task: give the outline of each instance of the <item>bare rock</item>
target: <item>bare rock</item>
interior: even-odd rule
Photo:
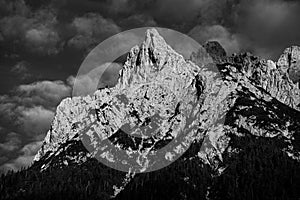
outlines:
[[[212,55],[212,57],[214,60],[221,59],[225,57],[226,57],[226,52],[224,48],[216,41],[210,41],[206,42],[203,46],[206,50],[211,57]]]
[[[284,52],[280,57],[277,63],[281,71],[285,72],[283,73],[288,73],[290,79],[295,83],[299,83],[300,79],[300,47],[294,46],[287,48]]]
[[[48,133],[43,146],[36,156],[34,161],[38,161],[44,156],[50,157],[59,153],[60,146],[68,141],[81,138],[85,142],[85,146],[92,146],[98,144],[100,147],[87,149],[94,155],[99,154],[107,157],[107,161],[111,162],[118,158],[114,155],[108,155],[110,151],[101,151],[101,148],[112,142],[121,149],[128,151],[128,155],[124,155],[124,160],[129,160],[133,154],[144,159],[143,162],[134,161],[141,170],[147,170],[149,161],[148,158],[151,149],[157,149],[162,140],[168,140],[180,137],[185,138],[177,141],[185,141],[194,139],[190,137],[197,133],[197,124],[199,117],[201,104],[199,103],[200,99],[202,80],[198,75],[200,68],[192,62],[185,60],[183,56],[174,51],[164,40],[154,28],[147,31],[145,40],[140,47],[134,47],[132,48],[124,65],[120,72],[120,76],[117,85],[113,88],[108,88],[96,91],[93,96],[70,98],[66,99],[58,106],[55,118],[52,124],[52,128]],[[179,154],[175,149],[168,149],[168,152],[161,152],[161,156],[165,157],[170,154]],[[127,143],[123,142],[125,136]],[[116,162],[122,163],[123,159]],[[188,148],[184,144],[182,148]],[[130,168],[130,162],[126,167]],[[181,146],[179,142],[176,146]]]

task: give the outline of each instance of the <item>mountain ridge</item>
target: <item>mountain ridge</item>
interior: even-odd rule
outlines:
[[[118,171],[118,181],[112,182],[110,193],[111,197],[118,199],[135,198],[133,194],[142,195],[139,191],[148,190],[139,183],[158,183],[155,178],[162,176],[169,177],[168,172],[184,168],[178,172],[185,174],[172,177],[189,190],[174,189],[174,197],[170,194],[169,199],[198,199],[197,193],[204,199],[241,199],[243,194],[240,190],[250,195],[242,197],[249,200],[252,194],[234,180],[247,181],[247,172],[253,176],[264,170],[264,162],[275,164],[265,176],[255,177],[259,181],[277,168],[290,180],[289,187],[293,189],[297,184],[296,169],[299,169],[300,153],[300,101],[299,80],[294,72],[298,73],[300,56],[299,46],[287,48],[277,62],[263,60],[248,53],[238,55],[226,56],[226,52],[218,43],[208,42],[204,46],[208,52],[201,51],[193,53],[189,61],[173,50],[163,39],[156,30],[152,29],[146,33],[145,42],[140,46],[133,47],[120,73],[119,80],[115,88],[106,88],[96,91],[94,95],[83,97],[66,98],[57,108],[56,115],[42,147],[36,156],[32,169],[44,172],[54,169],[67,169],[97,163],[92,152],[83,145],[80,134],[86,131],[86,127],[93,127],[97,124],[102,127],[111,127],[115,131],[109,132],[108,137],[112,143],[128,150],[139,153],[144,145],[155,145],[151,143],[141,143],[140,138],[151,138],[146,131],[138,137],[127,137],[133,132],[137,130],[141,132],[147,129],[139,129],[151,115],[144,115],[149,111],[163,113],[160,120],[168,124],[168,120],[177,120],[188,121],[186,116],[192,116],[191,128],[183,134],[190,143],[184,154],[171,164],[155,172],[140,174],[130,171],[122,173]],[[124,111],[116,109],[113,103],[123,105],[125,101],[136,103],[133,109],[124,107]],[[154,143],[161,141],[168,144],[182,132],[172,131],[169,139],[162,137]],[[162,99],[157,91],[170,95],[169,98],[174,100],[167,105],[160,103]],[[156,193],[164,196],[158,187],[150,185],[154,192],[146,198],[155,197]],[[281,197],[300,197],[296,190],[288,194],[280,193]],[[286,188],[274,181],[274,190],[264,186],[265,190],[276,191],[279,187]],[[122,127],[126,119],[130,119],[135,126]],[[143,105],[157,107],[157,110],[140,110]],[[194,175],[185,165],[190,165],[200,174]],[[231,181],[234,189],[222,182]],[[266,195],[262,192],[256,192],[257,198]],[[262,159],[263,165],[256,164],[256,159]],[[278,168],[281,162],[286,164],[286,168]],[[120,119],[109,111],[118,112]],[[265,157],[264,150],[273,156]],[[247,154],[254,155],[253,159],[247,158]],[[99,162],[101,169],[106,170],[105,166]],[[211,56],[214,62],[206,63]],[[141,171],[145,169],[144,161],[141,166]],[[253,185],[252,190],[261,191]],[[151,135],[157,129],[150,130]],[[154,82],[163,84],[150,85]],[[242,163],[251,160],[247,165]],[[179,123],[178,127],[186,127]],[[276,178],[281,174],[274,174]],[[234,176],[236,180],[228,178]],[[221,189],[222,184],[226,189]],[[238,168],[244,168],[246,172]],[[105,111],[106,107],[111,110]],[[264,142],[269,145],[264,146]],[[252,170],[256,173],[251,174]]]

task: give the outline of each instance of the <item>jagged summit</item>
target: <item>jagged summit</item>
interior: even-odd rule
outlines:
[[[161,69],[165,61],[166,57],[168,53],[175,54],[175,52],[166,42],[163,37],[159,34],[157,30],[153,28],[154,29],[149,29],[146,31],[146,35],[144,40],[142,44],[140,46],[136,46],[132,48],[130,52],[131,54],[129,58],[126,60],[128,61],[132,60],[132,57],[136,54],[139,56],[135,58],[135,62],[136,60],[135,66],[141,66],[146,67],[150,65],[157,68],[157,70]],[[130,62],[129,64],[134,64]]]
[[[171,50],[171,48],[166,42],[163,37],[159,34],[157,30],[153,28],[154,29],[148,29],[146,32],[145,38],[143,42],[140,46],[136,46],[131,49],[129,57],[127,60],[128,61],[132,60],[132,56],[133,58],[137,53],[139,57],[134,59],[136,62],[134,66],[141,66],[146,67],[150,65],[157,64],[156,67],[161,67],[161,63],[165,60],[166,53]],[[132,64],[134,63],[128,63],[130,64],[128,65]],[[160,63],[155,63],[158,62]]]
[[[97,144],[103,148],[110,140],[117,144],[129,152],[125,157],[129,160],[135,159],[135,156],[142,156],[145,160],[142,164],[134,160],[133,168],[141,170],[146,170],[151,167],[151,163],[156,155],[150,152],[145,154],[145,149],[158,149],[157,145],[163,141],[178,137],[191,137],[185,131],[184,127],[188,127],[190,134],[196,132],[195,128],[201,105],[199,102],[202,89],[202,80],[198,75],[200,68],[193,63],[184,59],[184,57],[172,49],[158,33],[155,29],[151,29],[146,32],[145,40],[141,45],[132,48],[123,67],[120,72],[119,80],[115,87],[96,91],[92,97],[83,97],[64,100],[58,108],[51,130],[47,133],[47,138],[52,138],[51,140],[47,139],[35,159],[37,161],[46,156],[49,158],[59,152],[60,146],[70,140],[81,138],[86,146]],[[174,156],[179,153],[169,148],[167,152],[160,152],[161,156],[165,157],[165,154],[170,153]],[[110,151],[101,152],[101,150],[86,147],[95,154],[103,154]],[[128,137],[127,139],[132,145],[124,144],[123,137]],[[129,169],[130,166],[128,162],[123,168]],[[152,124],[149,126],[154,128],[144,128],[145,125]],[[141,141],[140,137],[147,138]],[[115,158],[118,155],[110,155]],[[132,136],[137,134],[139,137]],[[117,161],[121,164],[122,160]],[[99,136],[93,136],[94,133]],[[160,166],[153,166],[156,168]]]
[[[156,82],[160,83],[165,81],[168,79],[172,81],[168,81],[168,85],[172,82],[172,85],[177,84],[173,79],[178,79],[177,83],[178,82],[185,81],[184,76],[176,77],[181,73],[185,71],[187,72],[186,75],[192,75],[198,72],[200,68],[190,61],[186,61],[184,57],[176,52],[172,47],[168,45],[162,36],[158,33],[156,29],[150,29],[146,31],[145,41],[139,46],[136,46],[131,49],[124,65],[120,72],[120,77],[118,81],[117,88],[122,89],[126,88],[130,84],[138,84],[150,82]]]
[[[168,45],[163,37],[159,34],[157,30],[153,28],[154,29],[149,29],[146,31],[146,35],[145,40],[142,45],[142,48],[144,51],[147,50],[151,52],[153,52],[153,56],[154,56],[156,60],[165,60],[163,59],[166,55],[164,54],[171,49],[169,45]]]

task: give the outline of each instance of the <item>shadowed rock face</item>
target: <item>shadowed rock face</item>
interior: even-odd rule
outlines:
[[[210,42],[206,42],[203,46],[210,55],[212,58],[217,59],[223,58],[226,57],[226,52],[225,50],[218,42],[214,41],[208,41]]]
[[[209,42],[204,45],[208,52],[196,52],[191,56],[191,60],[186,60],[171,48],[154,29],[147,31],[145,40],[141,45],[132,48],[121,71],[117,85],[113,88],[98,90],[93,96],[70,98],[63,100],[57,109],[55,118],[40,150],[35,158],[34,168],[45,170],[50,167],[62,167],[66,165],[76,165],[86,162],[93,158],[93,154],[88,152],[82,144],[80,140],[84,134],[91,136],[96,133],[101,137],[90,141],[100,144],[108,140],[123,149],[129,150],[134,154],[141,155],[145,149],[158,149],[162,148],[176,137],[181,136],[194,142],[183,158],[179,159],[171,165],[179,165],[184,162],[198,162],[209,165],[214,175],[221,177],[227,167],[231,165],[232,160],[244,152],[244,148],[237,143],[247,138],[256,138],[267,140],[281,141],[280,149],[290,159],[296,162],[300,160],[299,150],[300,146],[300,104],[299,77],[300,47],[287,48],[277,62],[263,60],[248,53],[226,57],[226,52],[217,42]],[[214,68],[203,59],[204,53],[209,60],[208,53],[214,60]],[[141,164],[143,168],[150,166]],[[211,70],[218,68],[218,72]],[[151,128],[146,128],[152,123]]]

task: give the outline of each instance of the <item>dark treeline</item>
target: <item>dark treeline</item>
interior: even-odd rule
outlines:
[[[300,195],[300,163],[292,159],[282,150],[284,145],[282,138],[265,138],[252,136],[248,136],[240,138],[235,136],[231,141],[235,146],[241,150],[236,156],[225,156],[225,162],[230,164],[228,166],[222,175],[215,178],[210,190],[210,195],[211,199],[220,199],[224,200],[229,199],[280,199],[299,199]]]
[[[40,172],[34,168],[25,169],[18,172],[9,172],[1,177],[0,182],[0,200],[9,199],[109,199],[113,192],[113,185],[121,184],[125,173],[120,172],[111,169],[99,163],[97,160],[92,159],[80,165],[76,165],[60,168],[50,168],[42,172]]]
[[[166,199],[189,199],[193,200],[204,199],[244,199],[299,199],[300,195],[300,167],[299,163],[289,157],[282,150],[283,144],[282,139],[265,138],[248,135],[244,137],[231,136],[231,145],[241,150],[236,154],[224,154],[224,164],[225,170],[219,177],[214,173],[208,165],[204,165],[197,157],[191,157],[200,147],[196,143],[180,158],[175,162],[167,167],[158,171],[136,175],[135,177],[115,199],[117,200],[128,199],[132,200],[137,199],[149,200]],[[63,168],[54,168],[41,172],[31,168],[14,173],[10,172],[6,175],[2,175],[0,182],[0,199],[95,199],[109,199],[113,193],[113,185],[121,184],[125,174],[108,168],[98,162],[92,159],[81,165],[68,166]]]
[[[159,199],[213,199],[227,200],[237,199],[241,200],[252,199],[280,199],[284,200],[289,199],[299,199],[300,195],[300,166],[298,162],[288,157],[286,153],[282,151],[282,145],[279,139],[248,136],[240,138],[232,136],[232,141],[233,145],[241,150],[237,155],[224,155],[224,163],[228,163],[225,170],[221,176],[214,176],[209,167],[203,164],[197,159],[188,160],[188,159],[179,161],[176,165],[172,165],[159,171],[145,174],[140,174],[120,193],[116,199],[144,199],[154,200]]]

